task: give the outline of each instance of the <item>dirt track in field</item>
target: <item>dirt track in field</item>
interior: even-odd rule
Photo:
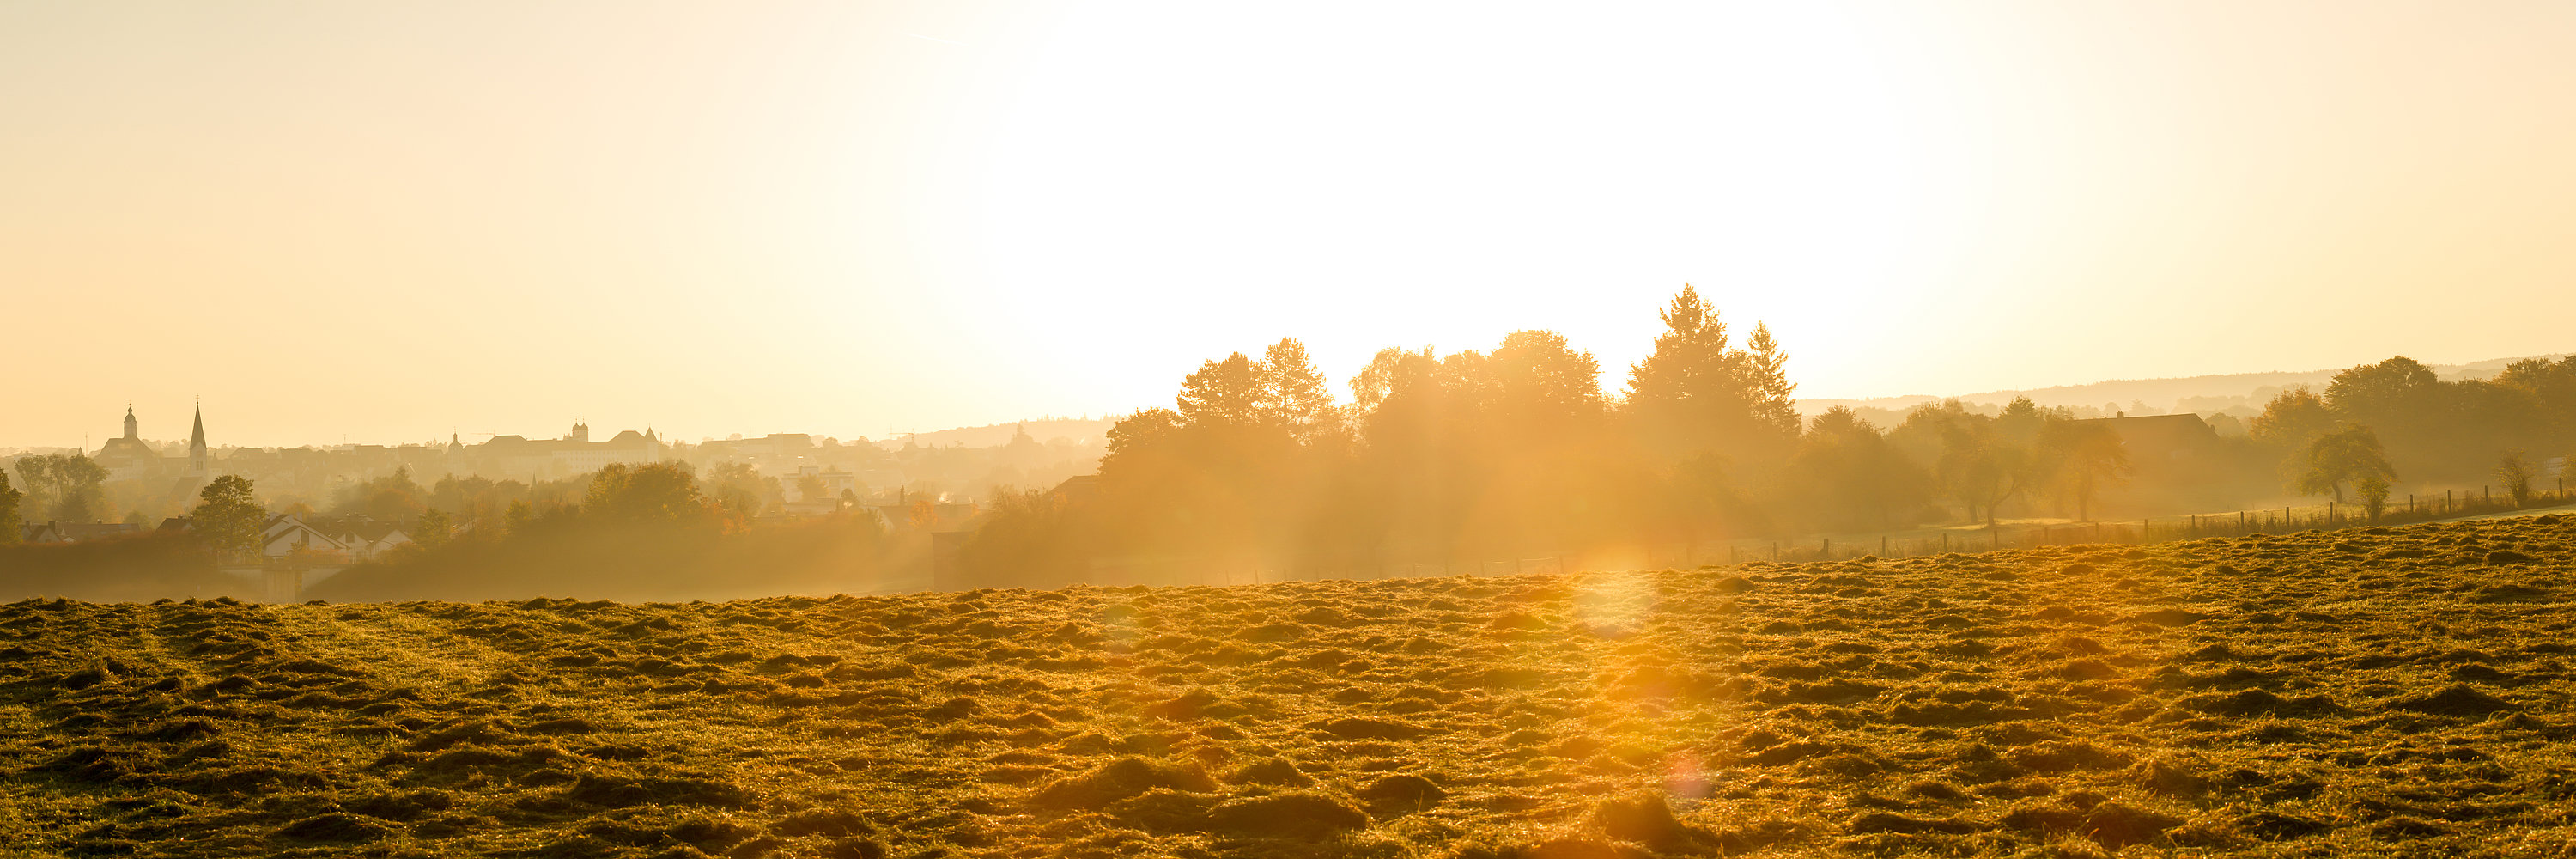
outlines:
[[[2127,855],[2563,855],[2576,834],[2571,602],[2576,602],[2576,519],[2547,517],[2131,547],[2083,546],[1931,558],[1628,573],[631,605],[588,603],[321,605],[11,603],[0,612],[0,841],[41,855],[732,856],[1170,856]]]

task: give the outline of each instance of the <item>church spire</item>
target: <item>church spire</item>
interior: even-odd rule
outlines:
[[[188,453],[190,473],[197,475],[207,474],[208,451],[202,417],[202,403],[196,407]]]
[[[130,440],[138,440],[138,422],[130,403],[128,413],[123,420],[124,438]]]

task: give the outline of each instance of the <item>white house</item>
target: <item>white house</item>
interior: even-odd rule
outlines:
[[[350,526],[338,539],[356,559],[363,560],[372,560],[380,557],[401,545],[414,541],[395,524],[376,522],[363,522]]]
[[[350,547],[339,539],[312,527],[293,514],[278,514],[269,518],[262,526],[261,553],[264,557],[279,558],[299,549],[347,554],[351,553]]]

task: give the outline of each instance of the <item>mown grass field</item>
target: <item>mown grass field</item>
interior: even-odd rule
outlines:
[[[2547,517],[2131,547],[2075,546],[1989,554],[1652,572],[627,605],[565,601],[469,604],[14,603],[0,614],[0,853],[168,856],[1346,856],[1581,857],[1713,855],[2567,855],[2576,833],[2573,519]]]

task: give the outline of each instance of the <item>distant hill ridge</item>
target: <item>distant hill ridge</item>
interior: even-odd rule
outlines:
[[[1044,443],[1060,437],[1079,442],[1089,438],[1094,444],[1104,443],[1107,430],[1114,424],[1114,420],[1048,418],[1035,420],[939,430],[931,432],[891,435],[877,441],[880,445],[897,449],[907,443],[927,447],[944,447],[958,445],[973,448],[1007,445],[1015,433],[1024,429],[1036,441]]]
[[[1901,412],[1923,403],[1957,399],[1965,403],[2000,405],[2025,396],[2044,407],[2118,405],[2122,410],[2139,401],[2161,412],[2187,411],[2246,415],[2260,411],[2262,404],[2281,391],[2304,386],[2321,391],[2343,367],[2329,369],[2221,374],[2174,378],[2118,380],[2021,390],[1999,390],[1944,396],[1921,395],[1852,399],[1802,399],[1795,403],[1802,414],[1820,414],[1836,406]],[[2451,365],[2427,365],[2447,381],[2488,378],[2522,357],[2514,357]],[[2529,357],[2557,361],[2565,353]]]

